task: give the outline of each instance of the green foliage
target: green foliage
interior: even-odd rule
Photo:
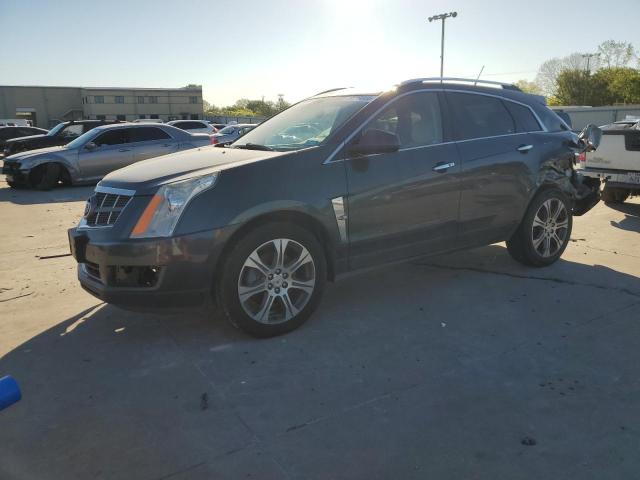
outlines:
[[[616,68],[602,68],[592,75],[583,70],[563,70],[556,79],[556,91],[553,99],[561,105],[584,105],[599,106],[623,103],[640,103],[640,70],[624,67]]]
[[[206,104],[210,107],[205,109],[205,113],[210,115],[229,116],[264,117],[270,117],[289,107],[291,105],[284,100],[281,95],[277,102],[260,100],[251,100],[244,98],[237,100],[233,105],[224,107],[217,107],[211,104]]]

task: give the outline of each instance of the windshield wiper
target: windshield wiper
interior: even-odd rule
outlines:
[[[234,148],[253,150],[274,151],[274,149],[268,146],[259,144],[251,143],[245,143],[247,144],[234,146]]]

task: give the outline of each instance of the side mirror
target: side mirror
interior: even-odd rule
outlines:
[[[598,127],[592,124],[588,124],[582,131],[579,135],[580,141],[581,139],[587,151],[593,151],[597,149],[600,143],[602,136],[602,130]]]
[[[98,146],[93,142],[89,142],[85,144],[84,148],[89,151],[91,151],[95,150]]]
[[[351,145],[348,150],[348,153],[354,155],[363,155],[387,153],[391,153],[399,150],[400,144],[397,135],[382,130],[372,129],[365,132],[356,143]]]

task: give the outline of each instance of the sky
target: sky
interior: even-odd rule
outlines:
[[[99,2],[68,0],[0,0],[0,85],[49,85],[169,88],[201,83],[205,100],[219,106],[231,105],[239,98],[276,100],[279,93],[290,103],[333,87],[389,88],[407,78],[439,76],[441,22],[428,23],[428,16],[457,10],[458,17],[446,21],[445,76],[476,77],[484,65],[483,78],[503,81],[532,80],[543,60],[576,52],[593,52],[603,40],[629,41],[640,49],[640,30],[637,25],[639,0],[617,0],[608,5],[600,0],[513,0],[509,1],[487,0],[242,0],[238,1],[190,0],[112,0]]]

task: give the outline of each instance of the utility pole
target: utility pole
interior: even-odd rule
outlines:
[[[457,12],[453,12],[445,13],[432,16],[428,18],[429,23],[436,20],[442,20],[441,40],[440,73],[440,77],[443,78],[444,51],[445,31],[445,20],[448,18],[454,18],[457,16]]]
[[[588,87],[588,83],[590,75],[590,61],[592,57],[597,57],[601,54],[597,53],[585,53],[587,54],[582,54],[582,58],[586,58],[585,82],[585,86],[583,94],[583,104],[586,104],[587,93]]]

